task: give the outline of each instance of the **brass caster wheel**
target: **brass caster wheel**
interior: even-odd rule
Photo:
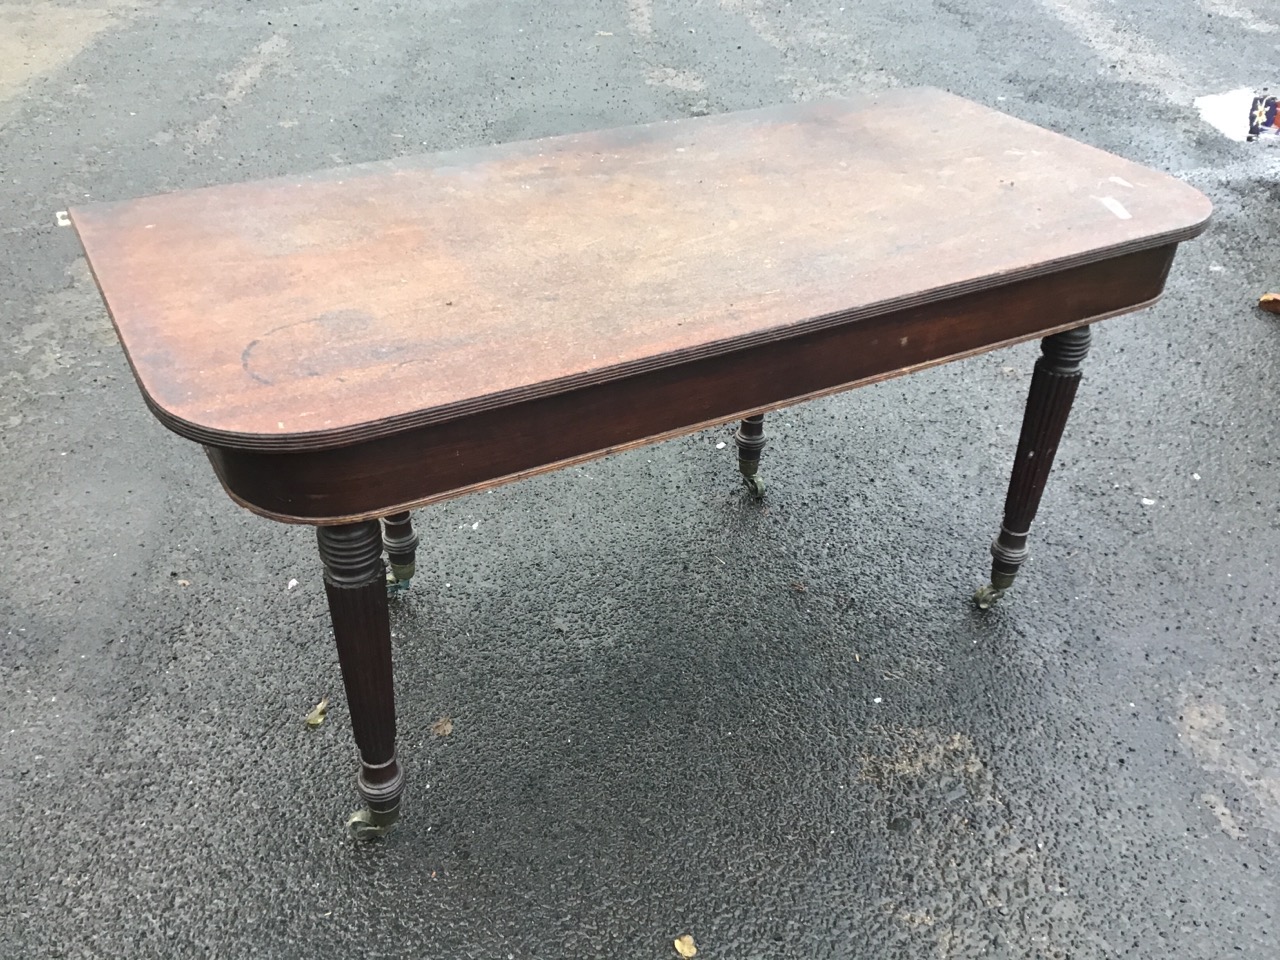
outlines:
[[[386,583],[387,593],[390,598],[408,591],[411,583],[411,579],[399,579],[392,573],[388,573],[386,579]]]
[[[765,485],[763,480],[757,475],[751,476],[744,476],[742,481],[750,496],[754,499],[758,500],[763,498],[765,494]]]
[[[978,608],[985,610],[989,608],[1004,595],[1005,590],[997,588],[991,585],[987,585],[978,589],[974,595],[973,599]]]
[[[377,811],[366,808],[355,811],[349,818],[347,822],[347,829],[352,838],[359,841],[365,841],[384,836],[399,817],[399,806],[387,811]]]

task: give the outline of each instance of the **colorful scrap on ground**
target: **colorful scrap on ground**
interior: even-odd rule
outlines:
[[[1254,97],[1250,111],[1250,122],[1248,139],[1253,140],[1263,136],[1280,136],[1280,100],[1276,97]]]

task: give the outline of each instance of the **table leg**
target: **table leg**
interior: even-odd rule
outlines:
[[[382,536],[383,546],[388,556],[390,571],[386,579],[388,594],[406,591],[415,572],[416,549],[419,539],[413,528],[410,513],[406,511],[385,517],[382,521],[383,527]]]
[[[370,521],[317,528],[319,551],[325,568],[324,579],[354,736],[362,759],[357,788],[368,807],[354,813],[348,821],[348,829],[357,840],[380,836],[397,820],[404,779],[395,754],[396,728],[389,618],[379,522]]]
[[[1088,352],[1090,341],[1090,328],[1082,327],[1045,337],[1042,343],[1042,356],[1036,361],[1006,500],[1002,528],[991,548],[993,558],[991,584],[978,590],[974,598],[979,607],[986,609],[1011,587],[1021,565],[1028,555],[1027,540],[1081,377],[1081,365]]]
[[[757,414],[743,419],[735,436],[739,460],[739,467],[744,484],[752,497],[759,499],[764,496],[765,488],[763,480],[758,476],[758,467],[762,449],[766,443],[763,426],[764,414]]]

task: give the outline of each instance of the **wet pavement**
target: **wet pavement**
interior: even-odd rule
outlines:
[[[604,0],[598,3],[240,3],[197,11],[173,0],[0,5],[0,545],[0,957],[672,957],[683,933],[709,958],[1273,958],[1280,914],[1280,425],[1280,321],[1253,306],[1280,278],[1280,149],[1231,141],[1198,118],[1194,97],[1280,81],[1280,8],[1273,0],[1041,1],[1026,4]],[[739,490],[728,428],[705,432],[420,511],[419,578],[393,606],[402,755],[410,780],[405,819],[387,841],[355,846],[340,827],[354,800],[355,761],[311,531],[258,520],[226,499],[197,447],[163,431],[143,406],[72,234],[54,216],[69,205],[440,149],[921,83],[945,88],[1184,178],[1214,199],[1215,224],[1180,253],[1161,304],[1101,326],[1019,584],[997,609],[979,614],[967,600],[986,572],[1035,347],[1027,344],[770,416],[766,505],[752,505]],[[330,719],[313,731],[302,719],[326,695]]]

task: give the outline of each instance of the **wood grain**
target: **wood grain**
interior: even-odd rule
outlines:
[[[76,208],[70,213],[145,397],[161,421],[184,436],[227,450],[300,451],[337,448],[677,368],[837,329],[876,328],[881,317],[1187,239],[1204,228],[1211,206],[1196,190],[1148,169],[939,91],[914,89],[360,165],[308,175]],[[992,343],[1025,335],[991,329]]]
[[[400,432],[337,449],[273,452],[206,446],[209,459],[229,495],[248,508],[278,521],[325,524],[383,515],[515,479],[833,391],[910,372],[1007,343],[1034,338],[1144,306],[1160,296],[1176,247],[1167,246],[1082,266],[795,337],[672,366]]]

